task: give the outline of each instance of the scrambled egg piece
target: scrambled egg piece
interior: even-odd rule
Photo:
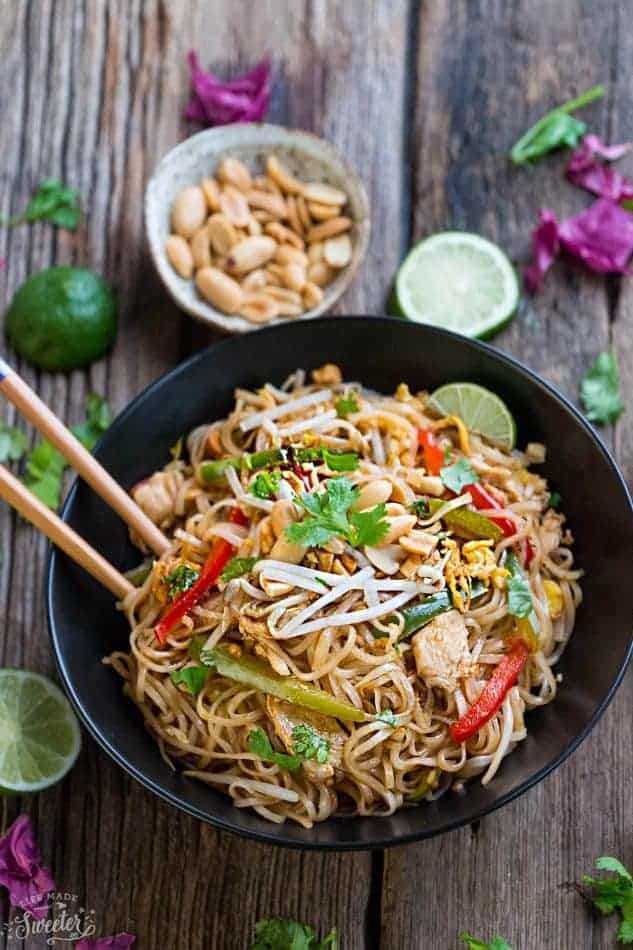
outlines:
[[[546,578],[543,582],[543,587],[546,595],[550,617],[553,621],[561,616],[563,609],[563,595],[560,586],[554,581]]]
[[[510,571],[498,566],[492,550],[494,542],[488,539],[475,540],[464,543],[460,551],[456,541],[450,537],[442,541],[444,553],[450,552],[450,556],[445,563],[444,570],[447,585],[452,594],[455,605],[463,613],[467,608],[470,596],[472,579],[480,579],[487,587],[491,584],[500,589],[505,588],[505,580]]]
[[[464,620],[458,610],[451,610],[443,614],[440,614],[414,635],[411,641],[418,675],[431,687],[438,686],[453,692],[457,687],[459,679],[469,675],[472,664],[472,660],[468,645],[468,633]]]

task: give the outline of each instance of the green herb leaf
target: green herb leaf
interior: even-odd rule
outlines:
[[[181,670],[173,671],[170,675],[172,682],[177,685],[184,682],[193,696],[197,696],[204,687],[209,671],[208,667],[187,667]]]
[[[0,462],[17,461],[21,458],[26,450],[28,443],[26,434],[20,430],[0,421]]]
[[[45,504],[55,510],[59,507],[64,473],[68,464],[63,456],[47,440],[36,444],[26,457],[26,472],[23,480],[27,488]],[[87,397],[86,408],[86,421],[70,428],[88,450],[92,450],[101,434],[107,429],[111,421],[111,413],[105,399],[93,393]]]
[[[498,936],[494,937],[492,942],[484,942],[477,939],[466,933],[462,933],[461,937],[469,950],[513,950],[506,940]]]
[[[549,496],[549,506],[557,511],[560,507],[562,500],[560,493],[557,491],[552,491]]]
[[[619,389],[620,380],[616,356],[611,352],[602,352],[585,375],[581,383],[580,393],[587,417],[591,421],[600,424],[614,423],[624,410],[625,406],[620,396]]]
[[[521,617],[527,617],[532,613],[533,607],[532,597],[529,583],[515,553],[511,550],[506,557],[505,566],[511,573],[506,582],[508,595],[508,612],[514,616]]]
[[[281,918],[270,918],[258,922],[255,927],[255,941],[248,950],[337,950],[338,945],[336,928],[332,930],[321,942],[311,927],[289,919]]]
[[[441,468],[440,474],[443,484],[457,495],[460,495],[465,488],[480,481],[480,477],[466,458],[461,458],[456,462],[448,466]]]
[[[171,600],[175,599],[178,594],[186,592],[193,586],[200,576],[200,571],[186,564],[180,564],[169,574],[162,579],[162,583],[168,586],[168,594]]]
[[[381,721],[387,725],[393,728],[397,727],[399,723],[398,717],[391,709],[386,709],[376,715],[375,718],[377,721]]]
[[[10,226],[37,220],[48,220],[60,227],[68,229],[76,229],[80,214],[80,206],[78,193],[67,187],[58,179],[50,178],[42,181],[31,199],[24,212],[5,221]]]
[[[359,465],[359,458],[357,452],[339,452],[335,453],[328,450],[326,446],[321,447],[323,461],[330,470],[339,472],[352,471],[357,469]]]
[[[511,158],[514,163],[520,165],[540,158],[552,151],[564,146],[576,147],[587,129],[585,123],[572,117],[569,113],[603,96],[605,91],[603,86],[599,85],[589,90],[580,96],[565,103],[547,114],[536,123],[516,142],[511,151]]]
[[[247,747],[248,751],[256,755],[263,760],[276,764],[290,771],[295,771],[300,768],[302,759],[301,755],[290,755],[283,753],[276,752],[273,747],[266,733],[261,727],[257,727],[249,733],[247,740]]]
[[[375,544],[383,538],[388,528],[388,524],[384,518],[386,509],[384,503],[368,511],[360,512],[349,510],[358,498],[360,491],[344,476],[326,481],[324,493],[302,494],[297,502],[307,511],[307,516],[300,522],[291,525],[285,529],[285,534],[289,541],[309,546],[321,546],[334,536],[344,536],[353,547]]]
[[[182,455],[184,440],[183,436],[180,436],[174,445],[169,449],[171,457],[175,461],[181,459]]]
[[[309,726],[304,724],[299,724],[293,728],[291,735],[293,742],[295,753],[305,759],[315,759],[318,763],[323,763],[327,761],[329,757],[330,747],[330,742]]]
[[[429,515],[429,510],[428,499],[424,498],[418,498],[406,508],[413,513],[419,518]]]
[[[256,497],[264,499],[268,498],[276,492],[282,480],[282,476],[280,472],[273,471],[273,472],[263,471],[258,473],[250,485],[250,493]]]
[[[339,398],[336,403],[336,410],[338,417],[345,418],[350,414],[358,412],[360,408],[355,393],[351,392],[347,396]]]
[[[222,581],[226,582],[242,576],[251,572],[258,559],[257,557],[247,557],[243,558],[235,557],[229,560],[220,577]]]
[[[618,941],[622,943],[633,943],[633,877],[623,864],[616,858],[608,856],[597,858],[596,867],[600,870],[612,872],[613,876],[597,879],[587,876],[583,876],[583,882],[593,889],[592,900],[597,909],[604,915],[608,915],[619,909],[621,916],[621,922],[617,935]]]

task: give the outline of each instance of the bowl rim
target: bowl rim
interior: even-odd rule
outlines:
[[[49,543],[45,594],[48,628],[57,669],[62,685],[82,723],[94,740],[124,771],[159,798],[176,808],[223,831],[268,844],[299,850],[320,851],[368,851],[393,847],[432,838],[457,829],[487,816],[515,800],[544,779],[567,759],[590,734],[615,696],[633,657],[633,630],[618,672],[605,695],[582,730],[549,762],[509,791],[499,796],[491,803],[468,816],[447,820],[441,827],[430,830],[424,827],[398,836],[377,834],[371,842],[348,840],[342,843],[300,840],[284,835],[284,825],[271,825],[270,830],[246,829],[235,825],[229,820],[206,812],[148,778],[121,754],[86,713],[67,673],[64,658],[59,647],[54,609],[55,548]],[[598,433],[568,397],[516,358],[483,341],[465,337],[452,331],[430,325],[424,325],[426,331],[441,338],[455,339],[475,351],[482,350],[504,363],[511,370],[527,376],[531,382],[566,409],[600,451],[620,486],[633,523],[633,499],[626,483],[611,453]],[[233,337],[226,337],[193,354],[157,378],[133,398],[115,419],[109,431],[115,423],[122,422],[158,389],[169,383],[172,377],[214,354],[219,357],[223,348],[232,345]],[[332,330],[332,321],[370,321],[374,326],[387,328],[393,324],[394,317],[350,315],[333,317],[321,317],[319,322]],[[60,515],[66,523],[77,491],[79,478],[75,477]],[[280,332],[280,326],[292,327],[297,324],[291,323],[262,328],[261,333]],[[97,456],[106,431],[93,450]],[[337,817],[327,819],[336,823]]]
[[[237,315],[224,314],[202,299],[191,302],[186,299],[177,282],[182,279],[171,268],[157,234],[151,211],[159,200],[155,194],[158,183],[167,170],[181,154],[188,155],[195,147],[194,142],[222,141],[223,137],[251,133],[252,138],[249,145],[260,147],[259,138],[263,134],[277,135],[284,141],[276,144],[305,151],[310,142],[321,151],[320,161],[330,166],[336,166],[346,174],[360,208],[360,214],[352,220],[356,235],[352,243],[352,256],[348,265],[341,270],[330,286],[336,291],[328,296],[326,286],[321,302],[298,317],[292,318],[280,316],[261,327],[277,326],[285,323],[315,319],[327,312],[348,289],[367,253],[371,228],[371,221],[368,195],[361,177],[332,142],[309,131],[263,122],[248,122],[203,129],[178,143],[162,156],[153,170],[145,186],[143,202],[143,217],[145,237],[154,269],[173,302],[183,311],[204,325],[215,327],[230,335],[251,332],[260,328]],[[221,150],[225,153],[238,152],[245,144],[227,145]],[[269,145],[270,150],[274,152],[276,145]]]

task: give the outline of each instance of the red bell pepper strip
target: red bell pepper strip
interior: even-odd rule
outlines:
[[[523,640],[517,640],[514,645],[511,653],[504,656],[485,685],[480,695],[470,708],[457,722],[452,724],[450,728],[451,734],[455,741],[461,743],[470,738],[489,721],[501,706],[508,692],[516,681],[529,655],[529,649]]]
[[[473,506],[478,509],[493,509],[502,507],[494,495],[481,483],[476,483],[463,488],[471,494]],[[516,523],[512,519],[502,516],[488,515],[489,519],[498,525],[505,537],[510,537],[517,532]],[[529,566],[534,554],[531,542],[527,539],[523,539],[520,544],[525,567]]]
[[[445,459],[444,450],[431,430],[424,429],[420,429],[418,435],[419,444],[423,452],[424,465],[429,474],[434,476],[438,476],[442,467],[445,465]]]
[[[233,553],[233,546],[226,540],[218,537],[214,542],[200,575],[191,588],[182,594],[167,611],[155,628],[156,636],[160,644],[164,644],[170,631],[200,600],[211,586],[217,582],[223,570]],[[231,523],[239,525],[246,525],[248,521],[243,513],[238,507],[234,507],[229,518]]]

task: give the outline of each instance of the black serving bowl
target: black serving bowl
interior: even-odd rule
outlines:
[[[341,364],[345,377],[389,393],[404,379],[414,391],[454,380],[469,380],[485,385],[505,399],[517,421],[519,445],[537,439],[549,447],[544,473],[564,498],[564,509],[575,537],[575,560],[586,572],[582,582],[584,597],[574,634],[557,670],[564,676],[555,702],[527,715],[528,737],[504,762],[492,782],[484,788],[475,779],[462,794],[449,794],[432,803],[406,809],[390,817],[333,818],[307,831],[294,824],[272,825],[247,810],[234,808],[229,797],[168,769],[133,704],[123,696],[118,676],[100,660],[114,649],[126,648],[128,630],[109,593],[57,551],[51,555],[48,579],[48,615],[54,651],[62,681],[86,728],[115,761],[153,792],[185,811],[218,827],[274,844],[320,849],[363,849],[394,845],[435,835],[477,819],[517,797],[559,765],[591,730],[611,699],[623,675],[632,648],[633,586],[630,582],[630,561],[633,548],[633,514],[628,491],[611,457],[589,424],[561,394],[512,358],[481,343],[438,329],[383,318],[345,317],[287,324],[226,340],[192,357],[152,384],[114,422],[97,447],[96,456],[126,489],[167,462],[169,449],[183,432],[227,414],[235,386],[256,387],[268,380],[278,383],[297,367],[312,368],[329,361]],[[64,508],[64,519],[121,570],[139,562],[123,523],[82,481],[75,485]]]

